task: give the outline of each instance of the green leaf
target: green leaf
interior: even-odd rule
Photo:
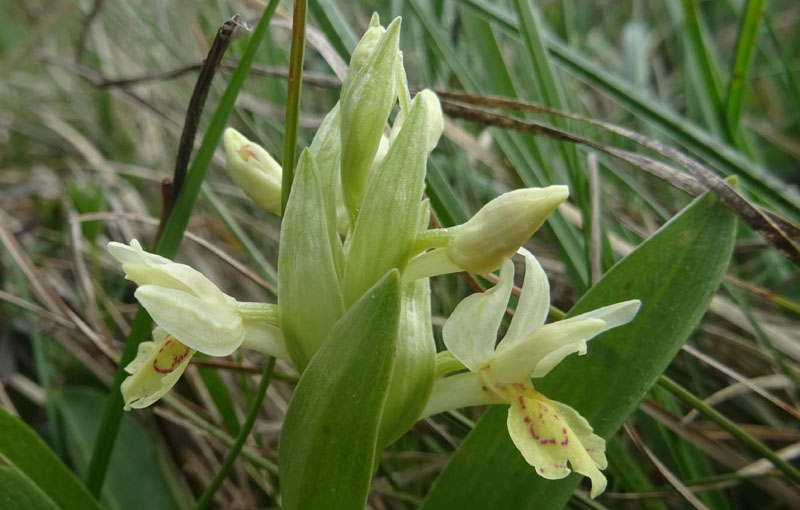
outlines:
[[[337,323],[302,375],[288,407],[279,443],[279,471],[284,510],[301,510],[323,508],[327,510],[364,508],[376,458],[378,431],[394,363],[400,307],[399,271],[392,270],[361,298]]]
[[[0,468],[2,472],[0,484],[0,508],[30,508],[25,506],[12,506],[16,503],[20,505],[38,501],[39,496],[25,489],[25,497],[22,491],[13,493],[5,491],[14,480],[39,487],[48,501],[64,510],[87,510],[99,508],[97,503],[77,477],[70,471],[35,432],[19,419],[9,414],[4,408],[0,407]],[[49,508],[45,502],[41,507],[32,508]]]
[[[164,468],[152,436],[131,414],[125,413],[119,432],[119,440],[112,454],[105,487],[101,494],[104,505],[108,510],[137,508],[142,505],[144,495],[148,510],[186,508],[186,502],[178,502],[168,483],[171,473]],[[96,435],[104,402],[103,394],[97,390],[86,388],[74,388],[55,393],[54,398],[63,418],[67,451],[78,472],[85,473],[88,465],[91,448]]]
[[[536,389],[551,399],[561,401],[575,408],[592,424],[596,433],[606,438],[610,438],[635,408],[656,379],[665,369],[702,317],[724,273],[732,252],[736,223],[735,216],[713,196],[703,195],[609,271],[569,312],[573,316],[611,303],[637,298],[642,300],[642,306],[637,316],[629,325],[612,330],[593,340],[586,356],[568,358],[542,380],[535,380]],[[558,482],[541,479],[514,448],[506,429],[507,406],[494,406],[469,435],[439,478],[421,507],[425,510],[457,508],[560,508],[568,499],[580,480],[576,474]]]
[[[0,454],[0,508],[7,510],[58,510],[58,506],[34,483],[21,471]]]
[[[315,163],[308,150],[304,150],[300,157],[289,201],[285,212],[281,231],[278,270],[279,275],[278,298],[281,314],[281,327],[289,353],[295,366],[302,371],[325,339],[331,328],[345,311],[329,235],[332,229],[335,233],[335,218],[331,218],[327,211]]]

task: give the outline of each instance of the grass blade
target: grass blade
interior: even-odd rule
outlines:
[[[743,12],[742,19],[742,24],[733,67],[728,87],[726,111],[728,127],[734,134],[738,129],[741,116],[742,101],[751,60],[752,53],[755,46],[756,38],[764,7],[764,0],[749,0]]]

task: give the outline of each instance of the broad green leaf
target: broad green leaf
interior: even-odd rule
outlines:
[[[145,501],[148,510],[167,510],[187,507],[186,501],[176,501],[178,495],[172,492],[169,481],[172,475],[163,465],[153,437],[129,412],[123,418],[119,433],[119,439],[113,451],[104,489],[101,494],[104,507],[110,510],[123,510],[140,507]],[[95,438],[104,401],[103,394],[96,390],[85,388],[73,388],[56,393],[54,397],[64,422],[67,451],[78,473],[85,473],[88,465],[91,448]]]
[[[308,150],[304,150],[300,157],[289,201],[283,219],[280,241],[278,300],[281,312],[281,327],[289,353],[295,366],[302,371],[325,339],[330,329],[344,312],[340,286],[330,241],[330,232],[335,230],[335,219],[328,215],[315,163]]]
[[[371,289],[363,295],[337,323],[302,375],[290,402],[282,429],[279,445],[279,463],[281,490],[284,510],[304,510],[308,509],[345,510],[364,508],[375,463],[379,427],[394,363],[400,307],[399,273],[393,269]]]
[[[43,491],[47,499],[63,510],[90,510],[99,508],[97,503],[82,483],[62,462],[35,432],[19,419],[9,414],[4,408],[0,407],[0,466],[3,471],[3,479],[0,483],[0,508],[15,508],[12,503],[12,494],[5,492],[6,483],[15,478],[20,479],[19,473],[12,473],[13,469],[21,472],[26,480]],[[27,501],[21,498],[13,501]],[[41,508],[49,508],[45,503]],[[29,497],[36,498],[36,494]]]
[[[0,454],[0,508],[7,510],[58,510],[58,506],[29,478],[13,464]]]
[[[723,275],[732,252],[736,222],[735,216],[712,196],[704,194],[613,268],[569,311],[572,316],[619,301],[641,298],[642,306],[636,318],[629,324],[606,333],[591,342],[587,356],[568,358],[543,379],[534,381],[537,389],[548,397],[574,407],[593,425],[595,433],[610,438],[635,408],[656,379],[664,370],[702,317]],[[513,446],[506,429],[507,406],[494,406],[469,435],[438,479],[422,506],[424,510],[459,508],[560,508],[568,499],[581,479],[575,475],[555,482],[538,477]]]

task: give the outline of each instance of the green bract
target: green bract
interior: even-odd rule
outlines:
[[[351,237],[344,277],[344,294],[346,303],[352,303],[383,274],[392,267],[403,268],[417,231],[419,203],[422,198],[426,165],[428,132],[434,112],[439,105],[421,99],[421,92],[412,103],[408,118],[404,123],[399,134],[390,147],[385,157],[370,180],[360,214]]]
[[[278,301],[281,312],[281,326],[292,361],[299,370],[304,369],[344,310],[341,289],[335,262],[335,256],[331,246],[331,232],[335,233],[335,218],[330,215],[324,199],[315,162],[308,149],[301,154],[282,225],[280,243]]]

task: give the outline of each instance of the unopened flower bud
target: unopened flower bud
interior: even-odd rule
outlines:
[[[446,251],[447,256],[458,266],[474,274],[483,274],[491,272],[499,268],[503,260],[513,255],[544,222],[549,215],[569,196],[568,187],[561,185],[544,188],[531,188],[515,190],[504,194],[491,201],[482,208],[467,222],[453,229],[454,236]]]
[[[261,146],[249,140],[233,128],[227,128],[224,134],[223,141],[227,158],[227,168],[232,179],[245,193],[249,197],[261,207],[276,214],[281,215],[281,189],[282,169],[280,164]]]
[[[437,145],[443,131],[443,116],[440,102],[437,95],[432,91],[427,88],[419,92],[421,99],[427,103],[428,119],[428,129],[427,152],[430,153]]]
[[[355,72],[351,71],[342,90],[340,101],[341,107],[341,179],[345,200],[351,221],[357,217],[363,199],[370,167],[376,153],[390,112],[396,101],[396,63],[399,57],[398,45],[399,41],[400,19],[398,17],[385,31],[380,37],[366,62]]]
[[[369,60],[376,48],[378,42],[385,32],[385,28],[380,25],[379,17],[377,13],[373,13],[369,28],[358,43],[351,56],[348,73],[342,86],[343,93],[347,89],[354,78]]]

